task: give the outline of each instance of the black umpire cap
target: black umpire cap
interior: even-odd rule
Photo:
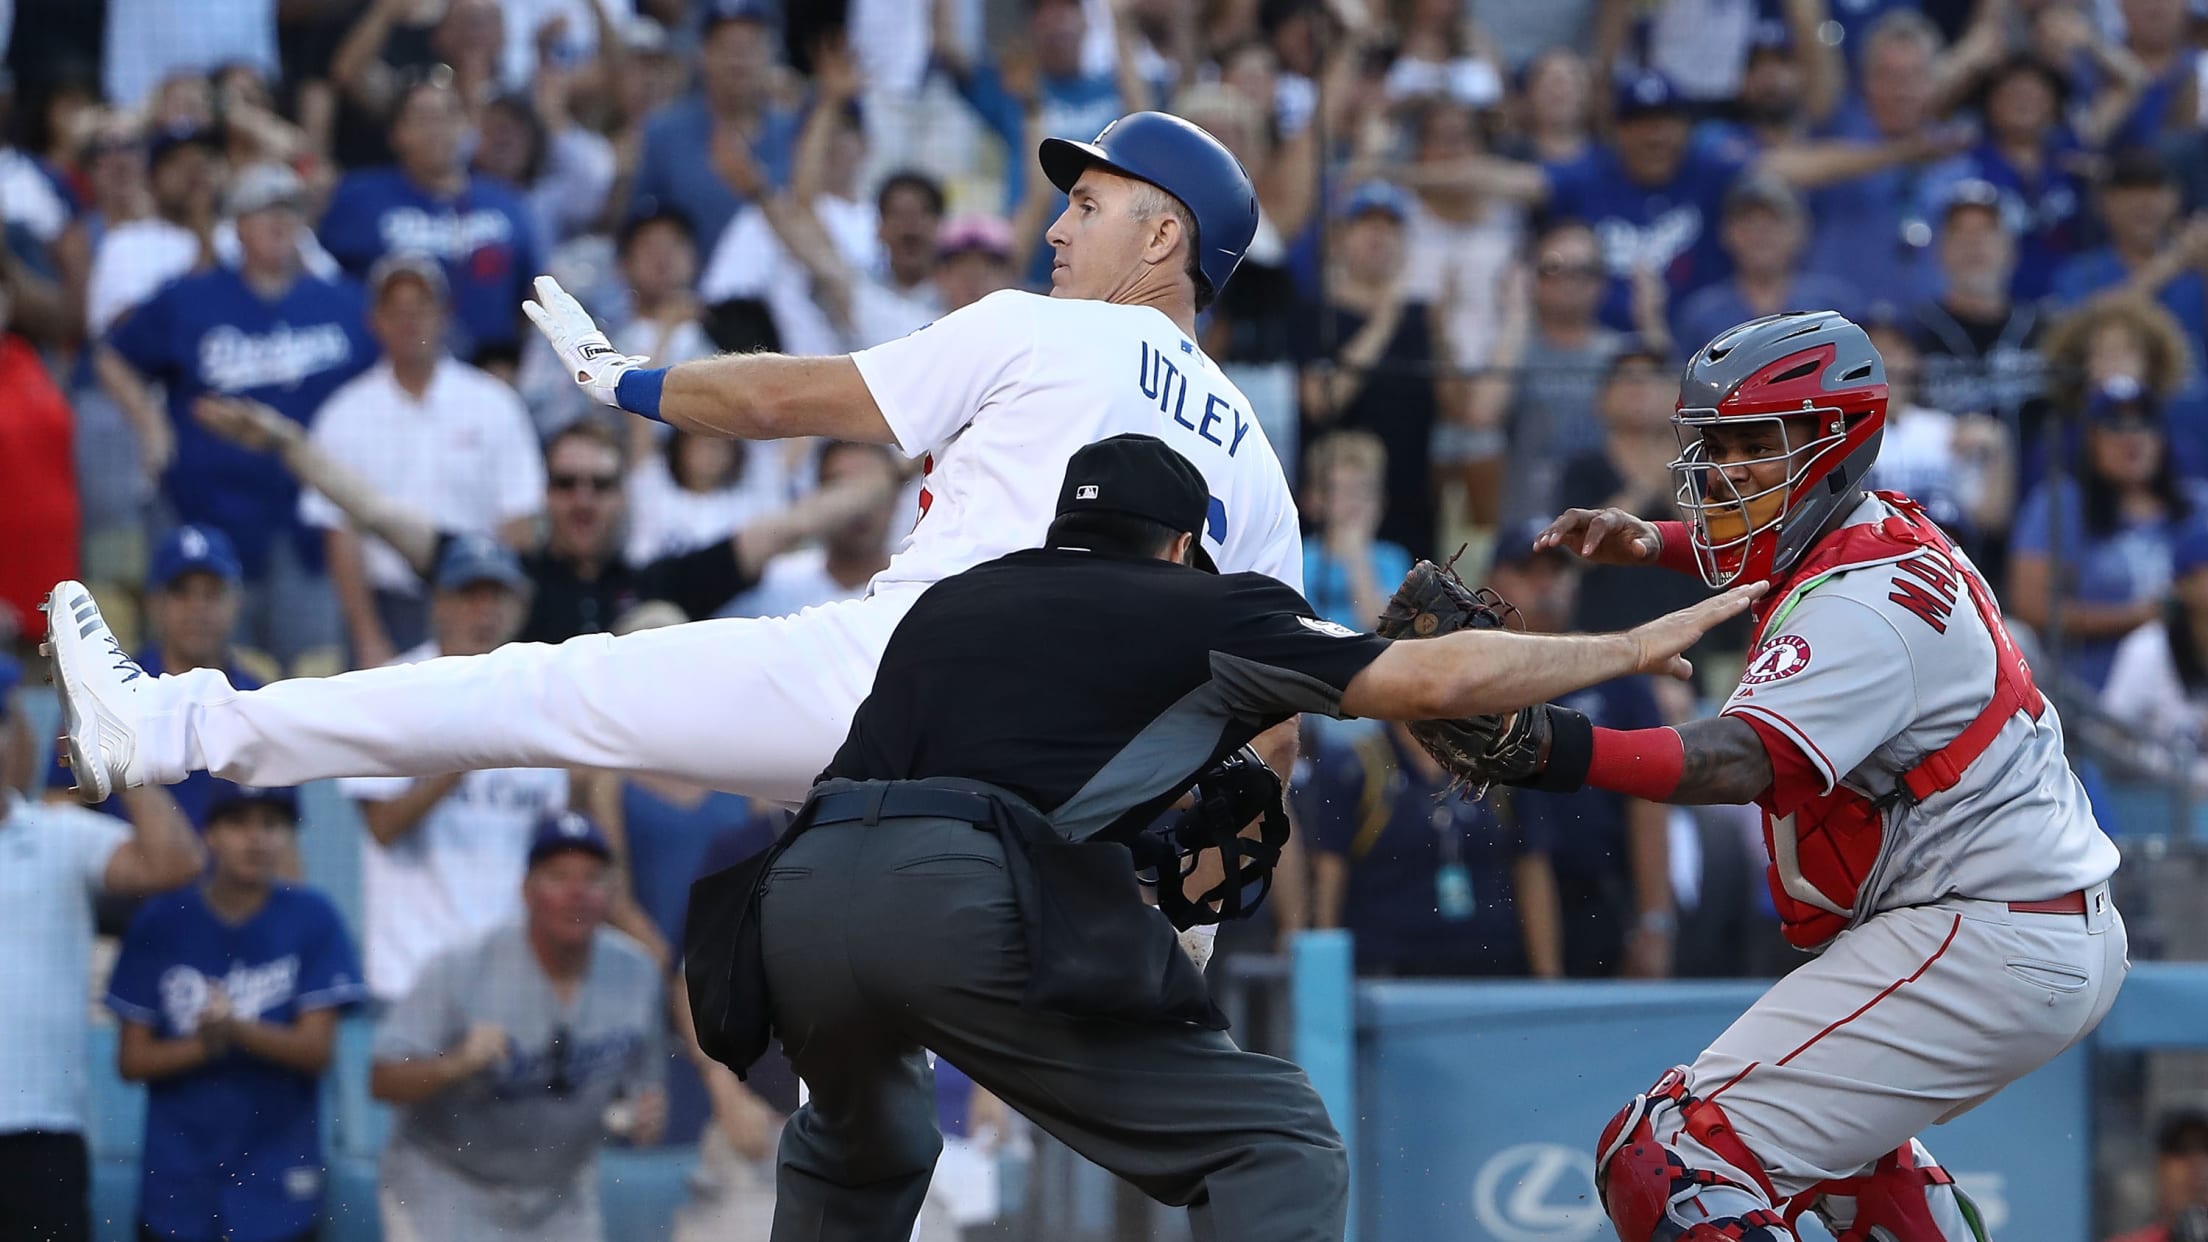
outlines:
[[[1217,570],[1201,543],[1211,502],[1207,483],[1191,462],[1156,437],[1129,432],[1086,445],[1071,455],[1055,512],[1061,517],[1090,513],[1118,513],[1153,521],[1175,532],[1193,534],[1192,559],[1197,567],[1213,573]]]

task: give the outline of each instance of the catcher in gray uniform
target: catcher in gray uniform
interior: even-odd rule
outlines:
[[[1764,812],[1770,890],[1791,942],[1820,956],[1782,980],[1690,1065],[1675,1067],[1618,1113],[1598,1141],[1597,1185],[1623,1242],[1781,1242],[1813,1210],[1842,1242],[1987,1242],[1983,1219],[1915,1135],[1969,1109],[2082,1039],[2107,1011],[2127,970],[2125,930],[2107,895],[2117,856],[2065,761],[2059,717],[2035,686],[1982,576],[1911,499],[1859,487],[1878,452],[1888,400],[1882,361],[1860,327],[1828,311],[1756,319],[1718,336],[1687,363],[1674,422],[1684,451],[1672,465],[1686,522],[1650,522],[1615,509],[1567,511],[1535,540],[1605,564],[1662,564],[1721,586],[1762,581],[1772,589],[1755,604],[1756,642],[1740,682],[1718,715],[1673,728],[1609,731],[1554,705],[1519,713],[1490,741],[1421,726],[1433,752],[1474,787],[1493,781],[1561,791],[1591,786],[1673,804],[1756,803]]]

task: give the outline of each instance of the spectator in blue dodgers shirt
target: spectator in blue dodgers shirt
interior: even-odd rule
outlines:
[[[90,1242],[86,1049],[90,1039],[87,991],[94,935],[93,900],[102,895],[142,897],[188,884],[199,875],[203,855],[194,835],[166,791],[147,787],[122,791],[131,825],[78,806],[25,801],[12,788],[0,787],[0,969],[0,1010],[10,1022],[4,1054],[0,1054],[0,1237],[27,1242]],[[28,737],[23,729],[10,727],[13,661],[0,652],[0,774],[13,770],[9,752]]]
[[[611,846],[585,817],[566,813],[545,819],[533,833],[521,887],[522,917],[438,954],[377,1031],[370,1089],[400,1111],[382,1159],[379,1198],[389,1241],[596,1242],[606,1236],[598,1199],[596,1155],[614,1115],[632,1143],[652,1143],[664,1119],[660,1048],[666,1013],[658,969],[632,942],[604,924],[613,886]]]
[[[2000,192],[2002,211],[2017,237],[2018,251],[2010,292],[2017,301],[2034,301],[2049,293],[2056,268],[2082,248],[2088,182],[2082,170],[2136,100],[2141,74],[2122,51],[2097,43],[2093,45],[2124,70],[2084,112],[2066,121],[2063,110],[2069,95],[2069,82],[2058,69],[2028,52],[2011,56],[1987,72],[1980,87],[1977,106],[1985,131],[1980,143],[1927,173],[1928,201],[1940,203],[1947,186],[1962,179],[1990,184]]]
[[[212,808],[204,839],[212,864],[204,882],[146,902],[124,935],[105,1001],[120,1021],[117,1073],[148,1086],[138,1205],[139,1237],[167,1242],[289,1242],[314,1238],[323,1202],[325,1162],[319,1122],[319,1085],[331,1062],[338,1013],[366,997],[357,957],[335,908],[320,892],[281,881],[281,860],[294,852],[299,810],[292,791],[235,787]]]
[[[1926,404],[1958,414],[1972,413],[1993,415],[2018,434],[2028,448],[2036,431],[2046,379],[2046,366],[2036,350],[2045,320],[2038,303],[2019,301],[2011,293],[2018,249],[2016,227],[2007,215],[2011,203],[1998,188],[1980,180],[1963,180],[1946,187],[1935,214],[1936,250],[1943,286],[1939,295],[1915,306],[1913,333],[1924,361],[1923,396]]]
[[[1664,977],[1671,973],[1676,925],[1669,847],[1668,807],[1595,789],[1566,794],[1514,789],[1490,792],[1491,801],[1506,821],[1515,821],[1528,840],[1547,842],[1548,866],[1553,874],[1560,927],[1562,973],[1569,977]],[[1579,576],[1576,563],[1556,548],[1535,552],[1531,545],[1547,523],[1534,519],[1500,531],[1486,584],[1513,604],[1528,633],[1558,633],[1570,627]],[[1650,728],[1665,724],[1649,678],[1631,677],[1606,682],[1559,700],[1607,728]]]
[[[1487,802],[1467,801],[1450,793],[1448,776],[1399,724],[1343,742],[1321,737],[1311,756],[1311,775],[1298,794],[1299,820],[1313,864],[1312,926],[1352,931],[1359,973],[1386,976],[1557,976],[1561,968],[1561,945],[1555,882],[1544,843],[1497,815]]]
[[[2208,525],[2197,518],[2188,522],[2172,549],[2172,595],[2161,616],[2138,627],[2118,642],[2101,699],[2104,708],[2140,736],[2157,740],[2190,760],[2190,773],[2196,782],[2208,774]]]
[[[237,266],[216,265],[173,282],[122,319],[94,353],[101,380],[136,425],[143,443],[173,446],[148,453],[162,468],[162,494],[175,520],[220,530],[235,544],[246,585],[246,640],[288,663],[307,651],[334,646],[338,638],[335,605],[322,572],[319,543],[297,520],[298,487],[252,455],[202,430],[191,415],[194,405],[209,395],[254,398],[303,427],[332,392],[374,361],[376,346],[366,335],[358,291],[348,283],[316,276],[302,268],[298,243],[302,229],[299,182],[283,170],[255,168],[238,178],[230,198],[242,250]],[[164,385],[168,407],[164,413],[146,389],[149,380]]]
[[[1839,278],[1800,270],[1800,260],[1809,230],[1802,199],[1784,183],[1754,176],[1741,178],[1726,194],[1720,240],[1733,268],[1731,278],[1703,289],[1675,308],[1672,338],[1689,349],[1712,340],[1733,326],[1758,317],[1790,311],[1829,310],[1860,319],[1864,295],[1853,285]]]
[[[2180,478],[2167,445],[2158,400],[2136,380],[2124,377],[2105,382],[2087,396],[2084,446],[2075,475],[2040,484],[2024,497],[2013,530],[2009,579],[2004,598],[2011,615],[2044,633],[2056,608],[2060,608],[2062,673],[2097,694],[2107,682],[2119,640],[2162,614],[2172,580],[2172,548],[2194,516],[2208,512],[2208,484]]]
[[[701,253],[710,253],[740,208],[753,197],[725,179],[723,151],[738,151],[759,165],[768,184],[786,184],[795,152],[800,117],[773,99],[776,56],[775,9],[767,0],[706,0],[698,56],[699,91],[651,115],[643,127],[643,147],[631,184],[628,212],[632,217],[670,209],[684,216],[692,226]]]
[[[389,128],[394,165],[353,171],[340,181],[317,229],[320,242],[351,275],[362,277],[387,254],[424,254],[439,260],[451,291],[453,314],[449,329],[453,354],[472,363],[519,359],[519,303],[543,260],[531,209],[514,186],[469,172],[462,150],[466,121],[459,95],[444,77],[432,76],[411,84],[399,97]]]
[[[534,536],[534,521],[544,506],[545,473],[530,415],[512,388],[486,372],[448,355],[444,338],[452,304],[441,265],[424,255],[397,253],[380,258],[369,272],[369,324],[385,358],[331,394],[313,418],[311,435],[317,448],[362,476],[377,491],[427,515],[441,530],[497,534],[516,547]],[[302,491],[298,519],[322,534],[329,575],[356,667],[374,667],[427,636],[427,599],[420,579],[400,554],[383,541],[357,535],[336,505],[316,491]]]
[[[531,832],[541,819],[571,807],[571,773],[555,767],[458,772],[426,778],[344,778],[337,788],[357,802],[368,833],[362,843],[365,959],[370,990],[379,1001],[405,996],[430,958],[501,923],[515,912],[516,890]],[[481,654],[511,640],[521,625],[528,583],[513,552],[477,534],[451,539],[435,571],[431,639],[396,658],[405,664],[447,655]]]
[[[242,579],[237,555],[228,538],[215,528],[186,525],[173,530],[153,549],[145,583],[144,602],[152,640],[133,657],[149,677],[207,667],[222,669],[235,685],[258,687],[277,678],[278,670],[267,655],[232,642],[241,605]],[[229,782],[198,773],[170,788],[174,799],[194,828],[205,829],[213,801],[235,788]],[[48,798],[67,799],[73,781],[59,754],[52,761],[46,784]],[[99,809],[122,816],[124,800],[113,796]],[[297,875],[297,856],[291,856],[286,875]]]
[[[1807,191],[1944,153],[1946,138],[1928,132],[1872,141],[1834,140],[1791,144],[1749,156],[1694,144],[1686,105],[1663,76],[1645,72],[1623,79],[1616,88],[1614,141],[1594,147],[1577,160],[1555,165],[1528,164],[1480,155],[1390,173],[1415,185],[1459,183],[1588,222],[1595,232],[1612,280],[1604,308],[1604,322],[1621,329],[1635,326],[1630,280],[1638,270],[1659,275],[1673,303],[1726,276],[1728,267],[1716,236],[1724,195],[1738,176],[1750,169]]]
[[[2177,225],[2180,202],[2176,183],[2162,158],[2148,148],[2123,151],[2113,157],[2096,193],[2097,215],[2105,230],[2106,245],[2071,257],[2055,273],[2052,284],[2053,302],[2066,309],[2096,297],[2116,293],[2154,298],[2180,322],[2191,340],[2208,340],[2208,282],[2204,282],[2200,266],[2208,259],[2208,224]]]

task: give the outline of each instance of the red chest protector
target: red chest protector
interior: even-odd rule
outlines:
[[[1862,890],[1882,855],[1887,812],[1897,805],[1913,805],[1953,787],[2019,710],[2039,718],[2044,701],[2003,622],[1990,588],[1968,567],[1938,527],[1915,502],[1897,493],[1875,493],[1897,513],[1880,522],[1847,526],[1815,546],[1784,582],[1776,584],[1757,613],[1756,645],[1795,594],[1825,575],[1928,556],[1927,574],[1946,574],[1963,586],[1995,646],[1997,672],[1987,705],[1955,738],[1901,775],[1893,792],[1877,801],[1842,786],[1812,798],[1788,815],[1773,814],[1767,793],[1763,801],[1768,883],[1787,939],[1801,949],[1818,948],[1848,926]]]

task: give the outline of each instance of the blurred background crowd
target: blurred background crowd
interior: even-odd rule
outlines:
[[[1258,239],[1200,328],[1203,348],[1247,393],[1303,504],[1308,596],[1325,616],[1363,628],[1413,558],[1460,556],[1538,629],[1620,629],[1693,598],[1695,582],[1527,551],[1543,520],[1570,505],[1672,517],[1675,373],[1685,354],[1743,318],[1828,307],[1864,321],[1885,356],[1893,403],[1875,483],[1922,499],[1986,570],[2064,711],[2105,827],[2159,862],[2183,847],[2208,762],[2208,7],[2197,0],[0,0],[0,639],[35,676],[47,586],[82,577],[148,673],[223,668],[237,685],[718,616],[778,615],[861,592],[915,520],[910,465],[871,445],[710,442],[590,406],[518,312],[533,276],[554,273],[627,350],[667,364],[717,351],[846,352],[898,337],[1001,288],[1047,290],[1054,194],[1031,155],[1041,136],[1088,138],[1123,111],[1164,107],[1209,128],[1243,160],[1260,195]],[[689,1054],[671,966],[690,880],[770,840],[781,813],[726,794],[620,773],[536,770],[252,791],[206,777],[73,812],[41,689],[0,689],[1,894],[43,865],[48,900],[0,926],[0,1009],[47,1016],[0,1051],[0,1184],[85,1160],[86,1078],[151,1083],[118,1212],[153,1238],[308,1237],[345,1149],[443,1236],[493,1195],[545,1237],[594,1237],[599,1142],[683,1152],[676,1236],[762,1236],[775,1131],[797,1097],[786,1070],[741,1082]],[[1297,928],[1347,927],[1371,976],[1732,977],[1785,971],[1752,809],[1660,807],[1597,791],[1459,800],[1400,730],[1311,721],[1293,786],[1299,841],[1263,921],[1228,931],[1223,987]],[[1029,1138],[990,1098],[942,1072],[947,1171],[922,1236],[1018,1236]],[[1685,719],[1731,686],[1746,633],[1734,626],[1698,652],[1699,683],[1612,682],[1570,704],[1617,729]],[[2208,1204],[2208,1117],[2176,1113],[2115,1225]],[[2208,956],[2208,927],[2130,866],[2142,953]],[[317,1080],[380,1120],[315,1129]],[[114,1064],[82,1065],[89,1031],[113,1031]]]

